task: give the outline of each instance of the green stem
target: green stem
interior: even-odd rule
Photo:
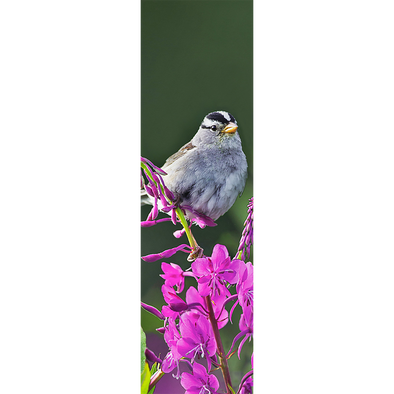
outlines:
[[[141,161],[141,166],[146,172],[150,179],[156,184],[156,183],[151,174],[151,172],[149,168],[143,163]]]
[[[197,245],[189,227],[187,222],[181,209],[180,208],[176,208],[176,212],[179,219],[180,219],[181,223],[184,228],[190,245],[193,250],[197,247]]]

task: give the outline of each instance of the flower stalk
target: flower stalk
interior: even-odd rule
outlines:
[[[176,213],[184,229],[190,245],[193,250],[196,250],[197,246],[198,246],[192,234],[185,217],[181,209],[179,208],[180,207],[176,208]]]

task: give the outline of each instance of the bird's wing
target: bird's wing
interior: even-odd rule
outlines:
[[[174,154],[168,158],[162,168],[163,169],[167,167],[173,163],[178,159],[183,156],[189,151],[197,147],[193,145],[191,141],[180,148],[179,151]]]

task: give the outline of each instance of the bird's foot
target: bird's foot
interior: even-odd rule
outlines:
[[[192,262],[196,260],[198,258],[204,257],[203,250],[200,246],[197,245],[189,255],[187,259],[187,261]]]

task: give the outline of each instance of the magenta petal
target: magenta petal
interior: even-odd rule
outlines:
[[[182,244],[174,248],[163,251],[161,254],[166,258],[170,257],[179,251],[182,251],[186,253],[190,253],[191,251],[191,247],[185,244]],[[187,248],[186,249],[186,250],[183,249]],[[189,251],[187,250],[188,248],[189,250]]]
[[[161,266],[164,273],[164,274],[160,275],[164,280],[165,278],[165,284],[169,286],[177,286],[177,290],[176,292],[178,293],[182,292],[184,285],[184,279],[183,272],[182,268],[178,265],[172,263],[168,264],[164,262],[163,261]]]
[[[168,305],[163,305],[162,310],[162,314],[166,317],[170,317],[174,319],[175,319],[179,316],[179,312],[176,312],[171,309]],[[156,331],[160,332],[162,331],[157,331],[160,329],[156,329]]]
[[[180,207],[183,211],[187,211],[191,212],[195,217],[191,218],[191,222],[196,222],[196,224],[203,228],[206,226],[208,226],[212,227],[217,225],[211,218],[198,212],[195,210],[190,206],[186,205],[180,205]]]
[[[185,339],[193,338],[197,340],[200,338],[195,338],[196,334],[195,325],[195,318],[194,320],[192,315],[192,317],[190,317],[190,313],[187,313],[183,314],[180,320],[179,331],[180,329],[181,336]]]
[[[148,220],[146,221],[141,221],[141,227],[150,227],[156,225],[156,221]]]
[[[160,201],[163,207],[167,207],[169,205],[168,202],[164,196],[165,195],[160,194]]]
[[[153,172],[151,172],[151,175],[155,183],[159,185],[160,183],[158,176]],[[150,179],[149,180],[151,183]]]
[[[176,312],[180,312],[186,310],[187,308],[187,304],[181,300],[173,300],[170,305],[171,309]]]
[[[212,260],[219,263],[226,259],[229,255],[227,249],[224,245],[216,244],[214,247],[211,258]]]
[[[201,386],[201,380],[189,373],[185,372],[181,374],[181,383],[182,387],[186,390],[194,389],[194,391],[198,394],[199,390]]]
[[[175,199],[175,197],[173,193],[164,185],[164,190],[167,197],[172,201],[176,200]]]
[[[152,220],[142,221],[141,223],[141,227],[150,227],[155,225],[161,222],[169,221],[172,219],[168,218],[164,218],[156,220]]]
[[[240,260],[237,259],[233,260],[227,265],[226,272],[222,274],[223,279],[224,279],[231,284],[233,284],[237,283],[238,279],[238,275],[240,264],[241,263],[245,264]]]
[[[179,312],[187,309],[187,304],[177,295],[172,287],[167,285],[163,285],[162,288],[162,292],[164,300],[169,304],[170,308],[174,311]]]
[[[209,265],[210,267],[210,262],[208,258],[198,258],[191,264],[192,272],[198,276],[202,276],[210,273],[208,269]]]
[[[200,280],[199,278],[197,282],[202,285],[208,283],[210,281],[210,277],[208,276],[204,276],[200,278]]]
[[[210,226],[208,227],[213,227],[218,225],[212,220],[212,219],[207,216],[206,215],[203,219],[205,225]],[[201,221],[201,216],[200,219]]]
[[[219,382],[215,375],[209,375],[208,380],[208,386],[216,391],[219,389]]]
[[[149,186],[150,184],[150,189],[153,194],[154,197],[157,198],[159,197],[157,186],[150,178],[148,178]]]
[[[157,219],[156,218],[158,214],[158,208],[157,201],[156,199],[154,204],[153,211],[153,219]]]
[[[154,197],[154,194],[152,190],[148,185],[144,185],[145,191],[146,189],[147,194],[153,197]]]
[[[205,279],[208,277],[204,277],[200,279],[202,279],[206,282],[204,283],[205,282],[200,283],[199,281],[198,286],[198,290],[200,295],[204,297],[210,295],[211,293],[211,289],[208,282]]]
[[[163,257],[159,254],[149,254],[151,255],[142,256],[141,258],[146,262],[153,262],[158,260]]]
[[[237,355],[238,353],[238,359],[240,359],[240,354],[243,346],[246,341],[250,336],[249,335],[245,335],[245,336],[242,340],[239,345]]]
[[[201,379],[206,381],[209,375],[208,375],[207,371],[203,365],[196,363],[195,363],[193,367],[193,375]]]
[[[238,250],[239,251],[240,251],[244,248],[245,244],[245,238],[242,238],[239,245]]]
[[[169,373],[176,367],[178,359],[177,361],[172,354],[171,350],[170,352],[167,353],[167,354],[163,361],[162,366],[162,368],[163,372],[168,373]]]
[[[162,362],[162,360],[155,355],[154,352],[147,348],[145,350],[145,355],[147,359],[151,362],[163,363]]]
[[[153,214],[152,210],[151,210],[146,220],[147,221],[151,221],[152,219],[152,212]]]
[[[155,198],[154,205],[155,206],[153,206],[147,219],[148,220],[155,220],[157,218],[158,212],[157,200]]]
[[[186,292],[186,300],[187,304],[198,303],[202,305],[204,305],[204,300],[195,287],[191,286],[190,286]]]
[[[154,307],[149,305],[142,302],[141,301],[141,306],[147,311],[158,317],[159,319],[164,320],[164,316]]]
[[[176,225],[177,215],[176,216],[176,211],[174,208],[171,212],[171,219],[174,225]]]
[[[179,238],[185,233],[185,229],[180,229],[182,230],[178,230],[173,233],[173,234],[175,238]]]
[[[163,170],[155,165],[149,160],[143,157],[141,157],[141,161],[145,163],[146,164],[150,164],[148,165],[155,169],[158,173],[163,175],[167,175],[167,173]]]
[[[145,261],[148,262],[153,262],[158,260],[162,258],[166,258],[170,257],[179,251],[182,251],[186,253],[190,253],[191,251],[191,247],[185,244],[182,244],[174,248],[170,249],[169,249],[157,254],[152,254],[140,257]]]
[[[190,357],[193,355],[187,352],[191,351],[195,346],[195,343],[189,338],[182,338],[178,341],[177,346],[178,352],[184,357]]]

